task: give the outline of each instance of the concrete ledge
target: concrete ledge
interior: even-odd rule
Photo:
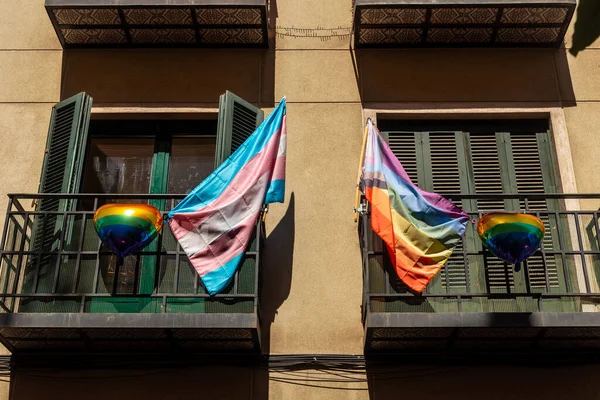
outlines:
[[[64,329],[73,328],[109,328],[113,329],[124,328],[135,328],[140,329],[149,328],[176,328],[180,329],[191,328],[211,328],[222,329],[226,328],[247,329],[256,329],[258,325],[258,317],[254,314],[150,314],[94,314],[72,313],[17,313],[13,314],[0,314],[0,328],[43,328],[47,329],[56,328]]]
[[[541,312],[537,313],[372,313],[367,316],[366,328],[546,328],[550,327],[563,328],[600,328],[600,313],[564,313]]]

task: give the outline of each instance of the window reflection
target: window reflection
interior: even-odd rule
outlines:
[[[172,140],[170,164],[167,193],[176,194],[188,193],[212,173],[214,166],[216,139],[212,137],[205,138],[201,137],[177,137]]]

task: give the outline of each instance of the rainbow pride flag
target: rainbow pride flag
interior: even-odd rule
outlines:
[[[370,204],[371,222],[372,228],[385,243],[392,263],[399,277],[408,287],[417,292],[422,292],[426,286],[449,258],[464,232],[469,218],[467,214],[448,200],[437,194],[423,191],[412,182],[399,161],[369,119],[365,152],[361,178],[361,189]]]
[[[284,97],[273,112],[241,146],[168,214],[169,224],[173,233],[188,256],[191,263],[200,276],[209,294],[213,295],[219,293],[229,284],[242,260],[263,205],[275,202],[283,203],[285,187],[286,121],[286,102]]]

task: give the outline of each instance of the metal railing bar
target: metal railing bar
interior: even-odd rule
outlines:
[[[76,250],[64,251],[60,252],[60,254],[65,255],[75,255],[79,254],[84,255],[94,255],[98,254],[106,256],[107,255],[115,255],[110,251],[92,251],[92,250],[77,252]],[[135,255],[144,256],[158,256],[175,255],[178,253],[175,251],[140,251],[135,253]],[[7,255],[19,255],[17,254],[29,255],[38,254],[34,251],[18,251],[5,251],[1,253]],[[48,251],[43,254],[54,255],[59,254],[58,251]],[[253,256],[257,255],[257,252],[247,252],[246,255]],[[183,251],[179,253],[181,255],[185,254]],[[594,252],[600,254],[600,251],[596,251]],[[594,251],[589,251],[593,253]]]
[[[573,250],[567,250],[563,251],[555,250],[545,250],[546,255],[559,255],[563,254],[568,255],[593,255],[600,256],[600,251],[596,250],[587,250],[583,251]],[[60,253],[63,255],[67,255],[76,256],[77,254],[94,256],[98,254],[105,256],[115,255],[113,252],[107,251],[83,251],[79,253],[74,250],[72,251],[64,251]],[[174,251],[148,252],[141,251],[135,254],[141,256],[160,256],[175,255],[178,254]],[[24,255],[32,255],[37,254],[37,252],[31,251],[6,251],[1,253],[7,256],[23,254]],[[490,253],[484,250],[479,251],[465,251],[466,255],[470,256],[474,256],[488,254]],[[44,252],[44,254],[51,255],[57,255],[58,251],[53,252]],[[245,255],[252,256],[256,256],[256,252],[249,252]],[[377,253],[368,255],[385,255],[382,253],[378,254]],[[533,255],[538,255],[539,251]],[[182,251],[181,255],[184,254]]]
[[[86,295],[82,295],[81,297],[80,304],[80,308],[79,312],[82,313],[86,312],[85,311]]]
[[[59,238],[59,244],[58,251],[55,264],[55,272],[54,276],[52,289],[52,293],[56,293],[56,289],[57,289],[60,271],[60,267],[62,260],[62,250],[64,246],[64,240],[66,228],[67,214],[65,210],[61,223],[61,228]]]
[[[565,210],[561,211],[539,210],[535,210],[542,216],[548,216],[557,214],[560,215],[593,215],[598,211],[590,210]],[[46,215],[61,215],[66,211],[12,211],[7,215],[14,216],[24,215],[26,213],[31,216]],[[67,214],[75,216],[82,215],[93,216],[95,212],[87,211],[80,211],[74,210],[72,211],[67,211]],[[497,212],[508,212],[504,209],[491,209],[486,211],[486,213]],[[470,212],[466,213],[471,217],[479,217],[483,213]],[[479,199],[482,200],[487,200],[487,196]],[[165,214],[167,213],[160,210],[161,214]],[[526,212],[523,210],[518,210],[521,212]],[[532,213],[530,211],[526,213]]]
[[[26,234],[26,231],[17,220],[17,219],[14,214],[9,214],[7,219],[11,220],[11,221],[16,233]],[[13,249],[15,248],[16,240],[16,235],[14,235],[13,240],[11,244],[11,248]],[[25,212],[21,214],[18,214],[23,217],[23,225],[25,225],[25,214],[30,215],[30,213]]]
[[[142,263],[143,263],[142,259],[143,258],[138,255],[136,258],[136,266],[134,272],[133,289],[133,293],[137,293],[139,290],[139,286],[140,272],[142,268]]]
[[[39,278],[40,267],[41,267],[42,256],[44,253],[44,242],[42,238],[41,242],[40,247],[36,253],[35,251],[36,257],[36,264],[34,272],[33,292],[36,293],[38,288]],[[41,228],[43,232],[46,229],[47,215],[42,215],[42,220]],[[35,240],[35,237],[31,239]]]
[[[35,194],[29,193],[13,193],[6,195],[10,198],[14,198],[24,200],[47,199],[89,199],[93,198],[100,199],[163,199],[167,200],[180,199],[186,198],[187,194],[125,194],[89,193],[39,193]]]
[[[81,226],[79,234],[79,238],[77,248],[78,252],[76,256],[76,264],[74,273],[73,278],[73,286],[72,293],[76,292],[78,287],[79,282],[79,278],[82,250],[83,252],[83,246],[85,233],[85,229],[87,224],[87,220],[84,216],[81,220]]]
[[[565,252],[565,247],[561,232],[560,233],[561,229],[556,229],[557,238],[559,243],[559,247],[561,251],[560,256],[561,256],[563,275],[564,275],[565,283],[567,291],[571,292],[573,290],[572,285],[569,274],[569,270],[567,264],[567,260]],[[557,227],[560,227],[561,223],[558,212],[555,212],[554,215]]]
[[[2,292],[4,293],[8,291],[9,274],[11,270],[10,266],[8,262],[4,263],[4,252],[7,236],[10,219],[7,217],[4,223],[4,227],[1,240],[0,241],[0,278],[2,275],[2,268],[6,270],[5,279]],[[10,215],[10,211],[12,210],[13,201],[10,197],[7,206],[7,216]],[[4,309],[6,298],[3,296],[0,302]],[[17,241],[16,240],[16,235],[14,235],[13,242]],[[12,247],[14,250],[14,242]],[[11,260],[10,264],[12,264],[12,256]]]
[[[586,258],[584,252],[584,246],[581,233],[580,220],[577,214],[575,217],[575,224],[576,232],[580,255],[582,263],[583,274],[586,288],[586,292],[591,292],[591,288],[588,273]]]
[[[542,258],[542,262],[544,271],[544,277],[546,289],[547,292],[550,292],[551,290],[549,274],[547,264],[546,254],[545,249],[544,242],[542,239],[540,242],[540,253]],[[539,213],[536,212],[536,215],[539,219],[540,217]]]
[[[573,298],[582,297],[593,298],[597,297],[600,298],[600,293],[578,293],[568,292],[562,293],[554,292],[550,293],[544,292],[521,293],[517,292],[503,293],[497,292],[495,293],[441,293],[437,294],[433,293],[417,295],[404,293],[368,293],[370,298],[405,298],[415,300],[415,299],[438,298],[455,298],[459,296],[466,298],[502,298],[525,297],[536,298],[540,297],[549,298],[557,298],[562,297]]]
[[[176,246],[175,263],[175,272],[173,286],[173,290],[176,294],[178,291],[179,284],[180,266],[180,251],[179,253],[180,245],[178,241],[177,242]]]
[[[188,194],[117,194],[95,193],[48,193],[44,194],[40,193],[11,193],[7,195],[10,198],[15,198],[23,200],[42,199],[84,199],[88,198],[109,199],[154,199],[177,200],[185,198]],[[523,200],[527,198],[531,200],[562,199],[600,199],[600,193],[496,193],[490,194],[456,193],[439,193],[445,197],[450,198],[454,201],[465,199],[481,200],[482,199],[514,199]]]
[[[13,283],[12,292],[16,293],[18,289],[18,284],[20,280],[21,271],[21,267],[23,262],[23,256],[19,254],[17,262],[17,266]],[[25,234],[21,236],[20,249],[25,245],[27,235]],[[25,233],[27,232],[27,228],[29,219],[30,218],[26,215],[24,219],[24,224]],[[15,305],[15,301],[12,301],[10,309],[14,309]]]
[[[17,199],[12,198],[11,199],[9,195],[9,200],[11,200],[13,201],[13,205],[16,207],[19,212],[26,212],[24,208]],[[10,209],[9,210],[10,212]]]
[[[197,294],[198,294],[199,284],[199,279],[200,279],[199,275],[195,269],[194,267],[194,273],[195,271],[194,278],[194,293]],[[178,241],[177,245],[178,251],[178,253],[181,248]]]
[[[205,294],[177,293],[165,293],[146,295],[134,293],[135,294],[119,294],[118,298],[161,298],[165,297],[172,298],[197,298],[220,299],[254,298],[255,294],[217,294],[213,295]],[[84,296],[88,298],[115,298],[115,296],[110,293],[96,293],[94,294],[88,293],[12,293],[8,293],[4,296],[12,298],[75,298]]]
[[[254,311],[260,315],[260,306],[258,292],[259,294],[259,273],[262,269],[261,267],[262,263],[262,259],[260,254],[262,247],[262,237],[264,228],[264,224],[262,221],[264,213],[260,213],[258,218],[258,222],[256,226],[255,232],[256,236],[256,255],[254,256],[255,262],[254,275],[255,273],[253,285],[254,284],[253,292],[254,298],[253,304]],[[236,273],[237,276],[235,277],[236,281],[239,279],[239,273]],[[236,288],[235,293],[238,294],[237,287]]]
[[[100,250],[102,246],[102,242],[98,239],[98,244],[97,246],[98,250],[96,253],[96,260],[94,276],[93,285],[92,287],[93,293],[98,293],[98,289],[100,270],[100,258],[101,254]]]
[[[598,215],[599,213],[597,211],[593,213],[593,219],[594,225],[596,232],[596,239],[598,248],[600,251],[600,228],[598,220]]]

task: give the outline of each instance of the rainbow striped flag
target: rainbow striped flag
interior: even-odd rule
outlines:
[[[169,226],[201,278],[209,294],[213,295],[219,293],[229,284],[241,262],[251,237],[261,210],[264,204],[284,201],[285,182],[286,126],[286,103],[285,96],[272,113],[242,145],[168,214]]]
[[[439,194],[422,191],[410,179],[399,161],[369,119],[367,138],[361,178],[361,189],[370,204],[371,222],[372,228],[385,243],[392,263],[399,277],[408,287],[417,292],[422,292],[426,286],[449,258],[464,232],[469,218],[467,214]]]

